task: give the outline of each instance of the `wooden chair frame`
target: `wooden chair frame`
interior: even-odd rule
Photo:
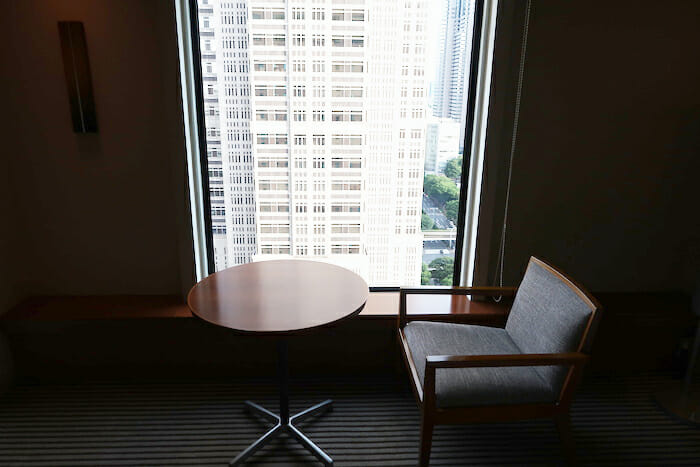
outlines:
[[[555,267],[535,257],[530,257],[530,264],[534,262],[559,278],[587,303],[592,311],[580,341],[576,352],[553,354],[479,355],[431,355],[426,357],[424,380],[422,385],[403,329],[408,322],[419,319],[424,320],[424,316],[416,317],[406,314],[406,296],[412,294],[434,294],[465,295],[489,297],[514,297],[518,289],[511,287],[436,287],[403,288],[400,292],[398,327],[399,340],[414,392],[421,411],[421,433],[419,466],[429,466],[434,425],[514,421],[527,419],[552,418],[558,428],[567,461],[571,464],[575,463],[573,439],[571,433],[569,412],[574,392],[579,383],[601,313],[602,308],[599,302],[577,283]],[[566,365],[569,369],[557,401],[550,404],[528,404],[442,408],[436,406],[435,381],[436,369],[521,366],[549,366]],[[433,315],[432,320],[440,320],[438,315]]]

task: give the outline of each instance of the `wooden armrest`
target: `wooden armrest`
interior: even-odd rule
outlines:
[[[523,354],[501,355],[475,355],[455,356],[451,355],[435,356],[426,356],[426,369],[449,368],[503,367],[530,366],[581,365],[587,361],[589,357],[583,353],[575,352],[569,353],[547,354]]]
[[[517,290],[517,287],[475,287],[428,286],[424,287],[400,288],[400,295],[417,294],[440,295],[450,294],[451,295],[469,295],[492,296],[514,296]]]
[[[454,356],[450,355],[438,356],[427,356],[424,377],[422,397],[430,406],[434,406],[435,400],[436,368],[462,368],[495,367],[538,366],[544,366],[565,365],[573,367],[572,370],[579,369],[588,360],[588,356],[579,352],[547,354],[482,355],[476,355]],[[567,401],[571,393],[565,391],[564,396],[560,396],[560,400]]]
[[[517,287],[451,287],[447,286],[441,287],[429,286],[431,287],[424,287],[401,288],[399,300],[399,314],[398,325],[401,329],[406,325],[407,321],[406,299],[407,295],[467,295],[488,296],[493,297],[498,296],[511,297],[515,295]]]

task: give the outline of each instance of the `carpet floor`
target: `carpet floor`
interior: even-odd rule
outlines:
[[[224,465],[266,430],[267,423],[245,414],[240,403],[248,398],[277,411],[276,388],[273,381],[237,382],[172,382],[96,383],[76,385],[19,386],[0,400],[0,466],[75,466]],[[700,429],[677,422],[658,409],[650,395],[671,381],[670,376],[657,374],[632,377],[595,378],[579,389],[571,414],[579,461],[584,465],[700,465]],[[416,466],[419,432],[419,412],[405,381],[376,378],[291,381],[292,413],[327,398],[335,399],[334,411],[300,424],[301,430],[334,458],[336,466]],[[479,465],[555,465],[563,463],[556,430],[550,421],[518,423],[436,427],[431,465],[442,466]],[[262,466],[321,465],[292,439],[282,436],[252,457],[248,464]]]

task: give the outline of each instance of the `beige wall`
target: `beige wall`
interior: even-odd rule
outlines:
[[[9,119],[2,152],[9,157],[10,189],[16,202],[10,228],[17,234],[11,249],[17,253],[16,289],[20,295],[53,294],[154,294],[179,293],[182,287],[181,252],[188,253],[182,239],[186,237],[185,170],[173,1],[120,0],[25,0],[8,4],[3,11],[3,29],[10,37],[2,59]],[[77,135],[72,131],[57,30],[58,20],[79,20],[84,22],[91,65],[99,129],[97,135]]]
[[[533,2],[517,149],[514,164],[505,274],[505,284],[517,284],[530,255],[540,255],[553,261],[592,289],[600,291],[690,290],[700,274],[700,187],[700,62],[698,58],[700,2],[675,2],[661,7],[657,1],[609,2],[538,0]],[[488,232],[491,223],[498,225],[503,211],[491,211],[481,222],[482,246],[491,259],[486,277],[492,278],[496,243],[485,240],[500,235],[500,226]],[[498,167],[489,167],[502,192],[505,182],[502,156]],[[509,150],[510,132],[500,136],[509,143],[501,145],[501,154]],[[500,69],[496,73],[513,75],[513,69]],[[492,143],[499,136],[489,133]]]

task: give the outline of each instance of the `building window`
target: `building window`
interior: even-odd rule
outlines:
[[[334,47],[365,47],[366,39],[362,36],[349,36],[333,35],[331,41],[331,45]]]
[[[363,115],[361,111],[335,111],[335,110],[331,112],[331,121],[338,122],[359,122],[363,121]]]
[[[332,89],[332,97],[357,98],[363,97],[363,88],[356,86],[334,86]]]
[[[284,9],[278,8],[253,8],[251,11],[251,18],[254,20],[285,20],[285,13]]]
[[[334,61],[331,68],[332,72],[351,73],[362,73],[364,70],[364,63],[356,61],[348,62],[338,61]]]
[[[320,8],[313,8],[312,11],[312,20],[325,20],[325,13],[324,9]]]
[[[294,86],[294,96],[297,97],[305,97],[306,95],[306,87],[302,85],[297,85],[299,86]]]
[[[292,45],[297,46],[304,46],[305,44],[305,35],[303,34],[295,34],[292,38]]]
[[[325,44],[325,36],[318,34],[314,34],[312,37],[312,46],[319,47],[324,46]]]
[[[323,61],[314,61],[313,64],[313,72],[325,72],[325,62]]]

